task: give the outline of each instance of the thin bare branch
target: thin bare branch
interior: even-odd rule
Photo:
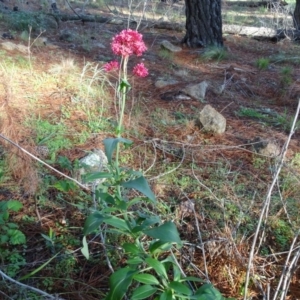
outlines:
[[[250,279],[250,275],[252,272],[252,263],[254,255],[256,244],[262,223],[263,219],[268,208],[271,200],[271,196],[275,185],[278,179],[278,177],[281,171],[290,141],[294,133],[300,109],[300,99],[299,99],[297,108],[291,129],[287,140],[285,144],[282,152],[280,161],[278,165],[277,170],[267,193],[259,219],[257,226],[257,227],[253,240],[251,250],[249,256],[249,260],[247,270],[245,285],[244,296],[244,300],[247,300],[247,297],[248,287]]]
[[[36,288],[22,283],[14,279],[7,275],[2,271],[0,269],[0,276],[2,276],[3,280],[5,279],[15,284],[24,288],[29,289],[39,294],[44,296],[45,297],[50,300],[64,300],[64,299],[57,296],[54,296],[47,293],[41,290]]]
[[[90,189],[75,179],[59,171],[48,164],[37,157],[20,146],[16,143],[12,141],[6,137],[4,135],[0,134],[0,137],[16,147],[23,152],[32,158],[58,174],[70,180],[75,183],[79,186],[85,190],[90,190]]]

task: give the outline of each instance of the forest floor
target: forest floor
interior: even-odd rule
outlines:
[[[191,49],[184,47],[181,52],[171,53],[161,48],[161,41],[166,40],[178,46],[185,33],[170,30],[139,27],[148,50],[141,58],[131,58],[129,68],[142,60],[150,74],[145,78],[130,78],[132,87],[125,112],[125,136],[134,141],[134,148],[125,150],[122,163],[136,170],[147,170],[146,175],[159,202],[167,206],[159,212],[175,221],[183,239],[187,242],[180,260],[185,271],[199,277],[204,267],[203,251],[196,247],[192,251],[189,245],[198,243],[195,216],[178,216],[178,210],[188,197],[194,201],[203,238],[207,243],[205,259],[210,280],[225,296],[241,299],[251,243],[263,203],[279,160],[259,155],[251,145],[257,138],[271,141],[283,149],[288,137],[300,97],[300,46],[288,38],[278,42],[259,41],[246,36],[224,35],[225,51],[214,54],[215,49]],[[0,69],[1,133],[33,154],[38,155],[38,146],[46,146],[50,153],[40,157],[59,170],[73,177],[72,171],[62,164],[63,159],[72,163],[94,148],[103,149],[102,139],[113,135],[112,124],[116,121],[114,93],[115,78],[101,69],[105,62],[115,59],[110,47],[112,37],[126,27],[126,23],[121,25],[71,21],[60,23],[59,28],[49,28],[40,35],[47,38],[46,46],[37,40],[28,53],[0,48]],[[83,191],[62,191],[55,188],[55,181],[61,179],[56,173],[43,167],[2,140],[0,200],[16,199],[23,204],[22,210],[11,216],[26,237],[26,245],[2,245],[0,268],[16,280],[34,270],[59,252],[66,254],[44,267],[26,282],[50,293],[58,293],[65,299],[101,299],[101,293],[107,290],[110,272],[98,244],[92,245],[93,259],[87,262],[80,252],[83,225],[90,199]],[[300,224],[298,213],[300,206],[300,131],[296,130],[289,145],[281,175],[274,190],[264,237],[254,259],[254,271],[260,284],[251,283],[250,297],[262,300],[262,290],[274,290],[281,275],[287,253]],[[194,122],[205,104],[210,104],[227,119],[226,133],[219,135],[204,132]],[[204,80],[210,83],[204,100],[163,100],[166,93],[176,93],[191,83],[198,83]],[[26,46],[38,37],[38,30],[32,32],[30,40],[25,28],[18,27],[23,19],[19,17],[14,20],[2,21],[0,34],[11,33],[14,38],[10,42]],[[7,281],[1,289],[0,299],[37,299]],[[300,299],[300,267],[294,270],[287,299]],[[41,12],[40,1],[19,5],[19,11]],[[178,84],[160,88],[155,87],[155,81],[175,79]],[[175,147],[185,150],[184,159],[173,154],[169,148]],[[87,11],[112,17],[112,11],[99,11],[95,6]],[[14,253],[17,263],[5,252]],[[115,256],[114,265],[123,264]],[[223,93],[216,92],[225,82]],[[97,85],[101,91],[96,93]]]

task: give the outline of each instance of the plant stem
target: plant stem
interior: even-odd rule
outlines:
[[[119,96],[121,101],[119,102],[120,106],[121,106],[119,112],[120,110],[119,121],[117,127],[117,138],[121,137],[122,130],[122,126],[125,108],[127,92],[127,68],[128,58],[130,57],[124,57],[123,59],[122,57],[121,68],[121,72],[124,74],[120,74],[119,79],[120,92]],[[120,175],[119,162],[120,143],[117,143],[116,152],[116,156],[115,165],[118,179]],[[117,188],[119,197],[121,198],[121,192],[119,184]]]

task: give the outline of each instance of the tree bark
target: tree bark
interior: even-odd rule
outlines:
[[[300,30],[300,0],[296,0],[296,4],[293,17],[294,17],[294,26],[296,30]]]
[[[182,41],[183,43],[187,44],[188,47],[223,46],[222,31],[221,3],[221,0],[185,0],[186,8],[186,34]]]

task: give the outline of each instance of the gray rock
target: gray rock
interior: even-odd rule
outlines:
[[[280,155],[281,151],[280,147],[275,143],[269,140],[263,139],[259,137],[257,137],[252,141],[253,143],[254,150],[260,154],[266,156],[271,157],[275,157]]]
[[[186,79],[189,74],[188,70],[184,69],[180,69],[178,70],[174,70],[174,74],[178,76],[182,77]]]
[[[189,85],[185,88],[182,91],[192,97],[196,99],[196,100],[203,101],[205,98],[206,93],[208,85],[209,84],[205,81],[200,82],[202,83],[191,85]]]
[[[165,86],[173,85],[178,83],[179,82],[173,79],[167,80],[162,80],[160,79],[155,82],[155,87],[160,88],[167,87]]]
[[[180,91],[169,91],[171,92],[166,92],[160,95],[160,98],[165,101],[178,101],[187,100],[191,100],[191,98],[187,95],[183,93]]]
[[[166,49],[172,52],[178,52],[182,51],[182,48],[174,45],[168,41],[167,40],[163,40],[161,43],[161,47]]]
[[[226,129],[226,120],[224,116],[218,112],[210,105],[205,105],[201,112],[200,113],[199,120],[204,129],[207,131],[219,134],[224,133]]]
[[[107,48],[104,44],[100,43],[96,43],[94,46],[98,48],[106,49]]]
[[[104,179],[97,179],[92,181],[86,182],[84,179],[85,175],[88,174],[99,172],[103,172],[103,171],[107,170],[108,160],[105,154],[102,150],[98,149],[95,149],[94,151],[86,156],[79,160],[81,168],[78,171],[77,177],[79,181],[86,185],[87,186],[93,186],[98,185],[103,182],[106,180]]]
[[[120,19],[112,19],[107,22],[110,24],[119,25],[123,25],[124,22]]]
[[[32,45],[32,46],[39,47],[43,47],[48,45],[48,41],[47,37],[39,37],[35,39],[34,38]]]

